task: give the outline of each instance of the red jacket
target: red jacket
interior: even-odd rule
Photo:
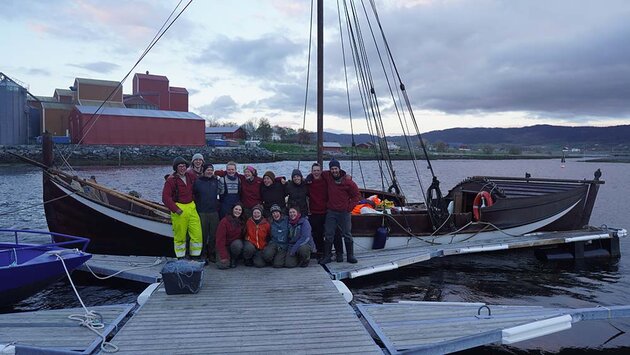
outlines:
[[[193,201],[193,187],[196,177],[193,173],[187,171],[185,174],[186,183],[179,177],[175,174],[170,175],[165,182],[162,194],[162,202],[167,208],[175,214],[179,209],[175,203],[176,202],[187,204]]]
[[[270,235],[271,226],[264,217],[257,225],[252,218],[249,218],[246,223],[246,234],[245,239],[250,242],[259,250],[264,249],[267,244],[267,241]]]
[[[326,181],[328,192],[328,196],[327,209],[339,212],[342,211],[351,212],[356,204],[360,201],[360,195],[358,187],[355,182],[345,176],[343,171],[339,180],[335,181],[330,171],[325,171],[321,174]]]
[[[307,179],[307,183],[309,196],[309,209],[310,213],[315,214],[324,214],[326,213],[328,197],[328,189],[326,181],[323,176],[318,179]],[[312,175],[309,176],[312,178]]]
[[[215,245],[220,257],[220,260],[229,260],[230,258],[229,248],[231,243],[235,240],[242,239],[243,225],[241,221],[228,214],[219,223],[216,233],[216,241]]]
[[[260,189],[263,182],[262,178],[258,177],[259,176],[254,177],[252,181],[247,180],[245,176],[239,174],[239,177],[241,185],[241,201],[244,207],[250,209],[259,204],[262,204]]]

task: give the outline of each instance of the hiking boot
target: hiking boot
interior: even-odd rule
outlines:
[[[308,267],[310,262],[310,258],[308,259],[306,259],[302,261],[299,265],[299,267]]]

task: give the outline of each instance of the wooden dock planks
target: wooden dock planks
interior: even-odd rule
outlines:
[[[49,349],[59,351],[76,351],[90,353],[98,347],[102,339],[95,333],[87,328],[81,326],[78,321],[69,319],[68,315],[83,315],[85,312],[83,308],[71,308],[73,309],[50,310],[4,314],[0,314],[0,349],[5,344],[13,343],[17,346],[25,346]],[[133,309],[134,305],[112,305],[110,306],[101,306],[89,307],[89,310],[102,314],[105,327],[99,331],[106,335],[112,332],[126,315]]]
[[[382,353],[359,320],[351,306],[346,303],[331,281],[329,275],[319,266],[313,264],[306,268],[282,269],[243,267],[222,271],[210,266],[205,269],[202,288],[198,294],[188,295],[167,295],[161,286],[145,304],[111,341],[120,347],[120,353],[145,353],[149,352],[170,353],[276,353],[280,352],[317,354],[322,353]]]

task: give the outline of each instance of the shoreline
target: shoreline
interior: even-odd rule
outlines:
[[[68,161],[71,165],[80,166],[93,166],[97,165],[112,166],[153,165],[170,164],[175,157],[181,156],[188,160],[194,153],[201,153],[209,161],[222,164],[230,160],[238,162],[259,163],[283,161],[315,161],[317,157],[315,153],[275,153],[261,147],[234,147],[226,148],[206,147],[140,146],[118,146],[84,145],[76,146],[56,145],[55,150],[55,164],[61,165],[63,161],[60,151],[66,156],[70,155]],[[436,153],[430,155],[430,160],[508,160],[531,159],[561,159],[560,155],[522,155]],[[42,161],[42,149],[40,145],[20,145],[18,146],[0,146],[0,164],[13,164],[23,162],[9,153],[21,155],[37,161]],[[630,156],[606,156],[574,157],[568,156],[567,159],[577,159],[582,162],[593,162],[630,163]],[[339,160],[376,160],[374,156],[353,156],[349,154],[324,154],[324,160],[335,158]],[[412,160],[410,154],[391,154],[392,160]],[[424,156],[420,155],[415,157],[424,161]]]

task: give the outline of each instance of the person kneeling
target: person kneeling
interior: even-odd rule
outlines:
[[[252,217],[249,218],[246,223],[246,233],[243,251],[243,256],[245,265],[248,266],[264,267],[266,263],[263,257],[263,250],[266,246],[268,237],[270,233],[270,225],[262,215],[263,209],[262,205],[257,205],[252,208]]]
[[[289,221],[288,248],[289,250],[285,262],[285,266],[289,268],[295,267],[299,265],[301,267],[306,267],[309,265],[311,253],[315,251],[315,245],[312,236],[311,226],[307,218],[302,217],[298,207],[291,207],[289,210]]]
[[[226,269],[236,267],[238,259],[242,253],[243,246],[243,242],[242,238],[243,234],[243,224],[242,214],[243,210],[242,206],[238,203],[232,207],[231,214],[227,215],[220,221],[216,234],[216,247],[217,255],[219,260],[216,264],[219,269]]]

